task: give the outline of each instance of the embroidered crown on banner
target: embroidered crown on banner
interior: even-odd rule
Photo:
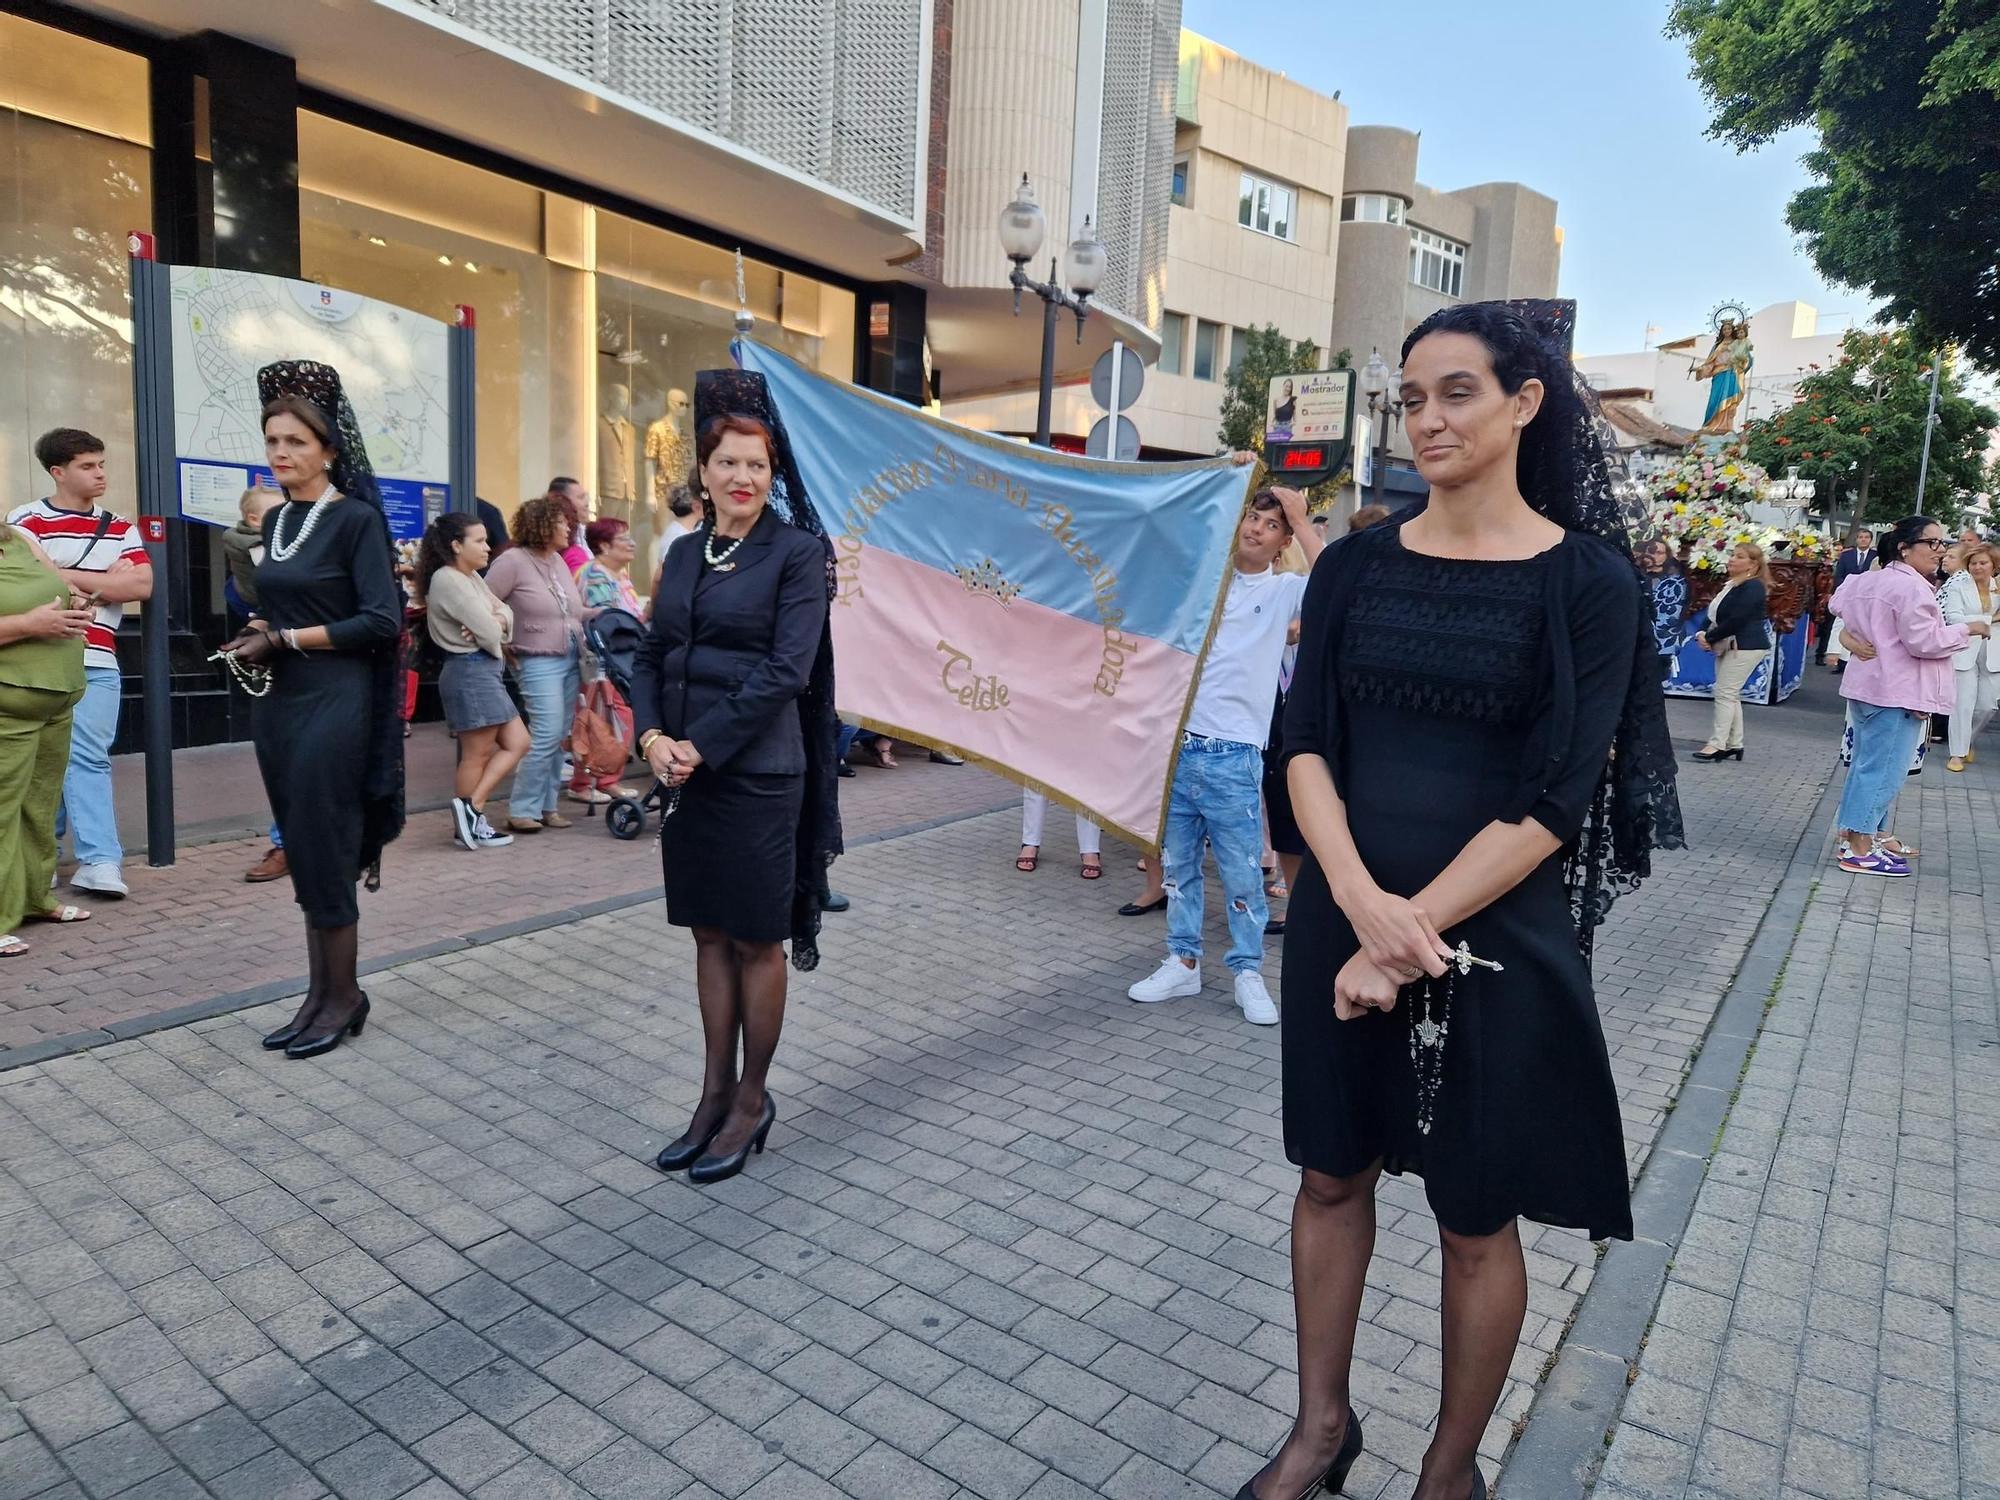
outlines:
[[[989,556],[976,567],[961,566],[953,570],[970,593],[991,597],[1005,607],[1021,592],[1021,586],[1008,581],[993,560]]]

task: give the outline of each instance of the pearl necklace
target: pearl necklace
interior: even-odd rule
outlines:
[[[272,538],[268,553],[269,559],[280,562],[288,561],[304,547],[312,534],[321,515],[334,502],[342,498],[338,491],[329,487],[316,502],[308,502],[309,514],[295,538],[289,543],[284,542],[282,534],[285,516],[291,508],[289,504],[281,510],[273,525]]]
[[[706,562],[712,570],[722,574],[733,570],[736,566],[730,559],[748,537],[737,537],[729,539],[729,545],[718,554],[714,547],[716,534],[712,524],[704,540],[703,553]]]

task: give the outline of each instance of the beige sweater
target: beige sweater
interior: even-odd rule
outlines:
[[[503,656],[503,647],[512,642],[514,623],[512,608],[495,597],[482,577],[453,568],[440,568],[430,579],[426,599],[428,628],[432,639],[445,653],[468,654],[483,650],[497,659]],[[469,630],[475,638],[468,643],[462,631]]]

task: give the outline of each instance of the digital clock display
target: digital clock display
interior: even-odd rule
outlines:
[[[1311,470],[1326,467],[1327,452],[1323,446],[1290,446],[1282,456],[1281,467],[1286,470]]]

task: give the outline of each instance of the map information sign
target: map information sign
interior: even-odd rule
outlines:
[[[319,284],[245,272],[175,265],[170,288],[175,449],[181,515],[222,528],[236,524],[240,493],[254,484],[275,485],[265,463],[256,380],[258,368],[281,359],[311,359],[333,366],[354,409],[392,531],[398,539],[413,539],[450,504],[449,327],[443,322],[385,302]]]

